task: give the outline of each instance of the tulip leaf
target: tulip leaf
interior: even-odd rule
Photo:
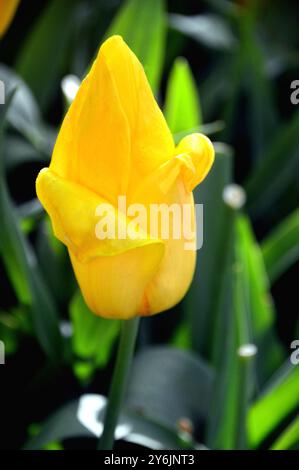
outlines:
[[[109,359],[117,336],[118,336],[120,328],[120,322],[117,320],[108,320],[95,315],[89,310],[84,301],[80,291],[77,291],[70,305],[70,312],[73,328],[72,345],[74,354],[80,359],[88,362],[91,368],[82,370],[82,364],[77,365],[76,370],[85,376],[91,375],[94,371],[96,367],[104,367]]]
[[[45,108],[48,104],[55,91],[57,80],[62,72],[65,59],[67,58],[67,53],[70,46],[70,41],[74,33],[74,11],[77,5],[77,0],[52,0],[46,5],[23,45],[18,56],[16,66],[17,71],[30,87],[42,108]]]
[[[121,35],[128,45],[133,51],[144,66],[147,77],[152,88],[155,93],[157,92],[162,71],[165,49],[166,28],[165,11],[165,4],[164,0],[143,0],[141,3],[140,0],[126,0],[109,27],[105,37],[117,34]]]
[[[71,265],[67,251],[64,245],[55,238],[51,224],[47,216],[39,225],[37,232],[36,247],[36,251],[41,273],[52,294],[59,303],[67,302],[74,291],[76,285],[74,276],[72,274]],[[33,206],[33,213],[30,213],[34,216],[34,210],[39,210],[41,206],[38,200],[36,199],[37,207]]]
[[[238,217],[237,229],[240,248],[240,254],[239,261],[242,270],[244,289],[244,295],[247,300],[247,310],[250,320],[251,336],[249,340],[257,345],[258,349],[257,360],[257,377],[259,381],[259,385],[263,385],[281,364],[284,356],[282,348],[275,333],[274,328],[276,321],[276,316],[274,307],[270,292],[270,287],[265,267],[261,250],[255,239],[249,220],[246,216]]]
[[[211,353],[211,346],[209,338],[211,338],[215,307],[217,305],[219,296],[222,276],[222,272],[224,268],[222,258],[225,252],[224,247],[224,242],[226,208],[222,198],[222,193],[224,188],[231,180],[231,152],[229,147],[222,146],[216,153],[215,161],[210,172],[207,177],[194,192],[195,202],[199,204],[203,204],[203,216],[204,220],[203,229],[203,246],[199,248],[195,273],[191,286],[184,301],[184,308],[186,311],[186,315],[191,321],[192,340],[193,348],[200,354],[209,358]]]
[[[248,128],[251,133],[252,151],[255,160],[262,158],[265,147],[276,131],[277,118],[277,114],[272,94],[272,82],[266,71],[265,62],[261,45],[257,40],[255,28],[256,24],[254,14],[249,9],[244,11],[238,16],[241,41],[240,53],[242,66],[242,77],[244,86],[248,96],[248,109],[249,123]]]
[[[270,281],[273,283],[281,275],[294,263],[299,259],[299,210],[296,210],[278,225],[263,242],[262,249],[264,260]]]
[[[28,163],[36,162],[38,163],[43,162],[46,166],[49,162],[49,156],[45,154],[40,152],[30,143],[22,137],[13,135],[14,136],[7,136],[4,143],[4,150],[5,166],[7,171],[11,171],[20,165]]]
[[[9,124],[25,138],[40,155],[40,160],[46,160],[51,153],[55,138],[55,134],[53,130],[47,127],[43,124],[39,108],[35,98],[27,85],[16,73],[5,66],[1,64],[0,69],[0,78],[5,84],[6,93],[9,93],[12,89],[16,89],[14,99],[8,111],[7,118]],[[14,160],[19,159],[25,160],[26,156],[29,152],[28,148],[20,149],[16,148],[16,154],[12,157]],[[32,159],[32,153],[30,152],[30,159]],[[19,154],[23,155],[18,157]],[[20,146],[20,140],[18,145]]]
[[[288,361],[274,375],[265,388],[262,394],[252,406],[249,412],[248,421],[248,428],[251,447],[255,448],[262,444],[263,440],[270,434],[295,410],[299,407],[299,395],[298,391],[299,375],[299,370],[298,366],[294,366]]]
[[[48,355],[53,361],[57,361],[61,359],[61,339],[58,327],[58,315],[49,292],[47,290],[38,267],[34,253],[27,241],[20,230],[13,206],[10,199],[4,175],[3,162],[1,160],[0,183],[0,216],[2,223],[0,234],[0,250],[7,273],[11,281],[17,295],[21,303],[29,305],[32,313],[36,334],[41,346]],[[4,109],[1,105],[0,126],[1,132],[0,141],[3,141],[3,130],[5,114],[9,107],[12,95],[9,96]]]
[[[106,398],[100,395],[91,394],[87,394],[65,405],[47,419],[39,433],[27,442],[24,448],[33,450],[42,449],[50,443],[75,438],[99,438],[103,429],[103,424],[106,402]],[[180,437],[178,433],[166,427],[158,421],[151,420],[128,409],[124,409],[120,416],[119,423],[116,429],[116,440],[123,440],[156,450],[171,449],[193,449],[195,446],[191,439]]]
[[[224,18],[219,15],[211,14],[205,14],[194,16],[186,16],[179,14],[172,14],[168,16],[171,27],[188,36],[194,39],[203,45],[210,48],[218,50],[230,50],[236,45],[236,39],[232,31],[228,22]]]
[[[168,83],[164,111],[165,117],[172,133],[174,134],[200,126],[202,122],[200,104],[195,81],[193,77],[192,72],[187,61],[182,58],[177,58],[171,71]]]
[[[251,361],[242,361],[237,352],[240,346],[249,342],[248,322],[245,299],[243,295],[242,272],[239,268],[240,249],[237,234],[237,212],[235,208],[226,206],[226,223],[223,227],[225,231],[222,235],[226,241],[223,247],[224,255],[222,259],[223,267],[221,273],[222,279],[218,286],[217,303],[214,307],[213,329],[211,333],[213,346],[212,359],[216,372],[215,386],[213,390],[213,399],[208,421],[206,441],[209,447],[215,449],[243,449],[247,446],[246,423],[245,419],[250,391],[249,386],[249,368]]]
[[[191,331],[190,324],[186,319],[178,325],[171,340],[171,345],[179,349],[192,350],[192,346]]]
[[[133,410],[140,411],[142,415],[159,422],[168,428],[174,430],[178,429],[181,420],[188,420],[194,428],[206,417],[209,409],[213,378],[213,373],[203,360],[188,352],[165,346],[145,348],[135,357],[127,393],[126,406]]]
[[[207,442],[209,447],[221,449],[243,449],[247,447],[248,441],[246,426],[246,417],[249,406],[249,401],[257,387],[256,378],[263,383],[280,364],[283,356],[282,351],[273,331],[274,315],[273,307],[269,295],[261,254],[255,241],[247,218],[240,214],[228,215],[228,225],[230,229],[229,244],[226,251],[231,251],[222,292],[223,297],[217,312],[213,338],[214,350],[214,363],[217,370],[214,401],[209,422]],[[250,353],[245,354],[248,343]],[[240,352],[245,348],[245,353]]]
[[[271,447],[272,450],[299,450],[299,414],[280,435]]]
[[[261,216],[275,204],[282,196],[297,175],[299,166],[299,149],[298,145],[299,139],[299,111],[296,111],[291,120],[280,129],[269,143],[267,149],[263,152],[263,156],[259,159],[259,163],[249,177],[246,184],[246,189],[248,196],[248,206],[255,216]],[[286,154],[288,157],[288,161],[286,165]]]

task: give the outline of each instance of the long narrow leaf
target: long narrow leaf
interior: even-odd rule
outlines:
[[[61,338],[58,326],[58,315],[49,293],[46,288],[38,268],[34,254],[19,228],[15,212],[10,199],[4,175],[3,164],[3,159],[1,159],[0,184],[0,217],[1,221],[0,242],[0,251],[8,274],[19,298],[20,302],[30,305],[37,337],[43,349],[53,361],[57,361],[61,360]],[[0,128],[1,132],[0,141],[3,141],[3,129],[6,112],[10,104],[11,94],[7,101],[6,108],[2,110],[1,106]]]
[[[294,263],[299,259],[299,210],[297,210],[289,216],[283,221],[280,224],[264,241],[262,245],[262,250],[265,263],[269,278],[272,283],[290,267]]]
[[[250,410],[248,418],[248,427],[250,442],[253,448],[258,447],[266,437],[270,435],[299,405],[299,395],[298,391],[299,377],[299,370],[298,366],[294,366],[288,361],[275,375],[260,398],[253,404]]]
[[[168,83],[164,112],[167,121],[171,131],[175,134],[201,125],[202,121],[200,105],[195,81],[187,61],[182,58],[177,58],[171,71]]]

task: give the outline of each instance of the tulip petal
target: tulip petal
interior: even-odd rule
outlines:
[[[137,58],[120,36],[112,36],[101,46],[99,57],[102,55],[105,63],[114,81],[122,108],[128,120],[130,129],[131,143],[131,165],[130,186],[135,186],[136,182],[168,160],[172,155],[174,151],[174,146],[173,139],[163,115],[154,97],[142,66]]]
[[[63,122],[54,150],[50,167],[56,174],[82,185],[102,196],[114,204],[118,195],[128,194],[128,187],[135,187],[137,181],[169,159],[174,151],[173,140],[163,115],[156,102],[149,85],[142,66],[136,57],[120,36],[113,36],[104,42],[89,73],[83,82]]]
[[[106,256],[110,257],[146,245],[164,245],[159,239],[150,238],[134,221],[127,219],[126,215],[118,211],[106,200],[86,188],[57,176],[51,169],[45,168],[39,173],[36,183],[37,195],[51,218],[55,236],[66,245],[76,258],[82,263],[86,263],[99,256]],[[98,225],[102,219],[106,223],[102,224],[105,230],[99,231]]]
[[[130,203],[136,202],[145,204],[163,202],[165,196],[177,182],[178,177],[181,176],[187,192],[191,192],[207,175],[214,161],[214,149],[210,140],[202,134],[191,134],[183,139],[176,148],[174,156],[151,173],[135,187],[135,191],[131,193]]]
[[[107,66],[101,50],[89,73],[83,82],[64,120],[55,145],[50,167],[56,174],[86,187],[115,204],[118,195],[126,193],[130,169],[130,131],[127,118],[122,108],[114,80]]]
[[[14,16],[20,0],[0,0],[0,38],[2,38],[3,37],[11,22]]]
[[[173,157],[150,174],[137,186],[130,202],[143,203],[148,207],[152,204],[165,204],[169,207],[174,204],[190,207],[192,216],[190,231],[187,238],[184,231],[185,220],[181,219],[181,239],[170,237],[165,241],[165,253],[156,275],[146,288],[145,297],[142,313],[144,315],[151,315],[170,308],[181,300],[190,285],[194,272],[196,257],[196,221],[194,215],[194,205],[192,189],[204,179],[210,169],[214,159],[214,149],[209,139],[200,134],[193,134],[184,138],[176,149]],[[194,238],[188,237],[193,232]]]
[[[146,288],[144,297],[143,308],[141,314],[146,316],[161,312],[174,306],[184,297],[190,285],[194,273],[196,258],[196,223],[194,215],[194,207],[193,194],[186,191],[185,186],[182,180],[178,178],[177,182],[171,186],[170,190],[166,194],[160,193],[160,197],[159,204],[166,204],[169,208],[175,204],[181,207],[189,207],[190,211],[190,219],[188,224],[189,228],[186,230],[186,224],[184,220],[183,212],[181,212],[180,236],[178,239],[171,236],[167,239],[163,239],[165,246],[165,252],[156,274]],[[174,232],[170,229],[170,235]]]
[[[92,311],[96,314],[106,318],[128,319],[141,314],[144,302],[144,293],[147,286],[155,276],[162,258],[164,251],[163,244],[154,244],[142,246],[114,256],[104,256],[96,258],[87,263],[82,263],[70,252],[71,259],[78,283],[87,304]]]
[[[196,223],[194,215],[194,204],[192,192],[187,191],[180,171],[182,164],[177,160],[173,159],[173,163],[168,162],[160,167],[147,178],[143,182],[133,196],[135,203],[142,203],[147,207],[149,212],[152,204],[164,206],[166,210],[174,205],[181,208],[187,205],[190,209],[190,230],[187,237],[185,234],[183,217],[181,212],[181,223],[179,228],[181,235],[177,240],[172,236],[173,232],[170,227],[168,239],[163,239],[165,246],[165,252],[156,274],[146,288],[142,308],[140,314],[146,316],[161,312],[172,307],[182,299],[190,285],[194,272],[196,257],[195,244],[196,246]]]
[[[196,133],[187,136],[181,140],[176,149],[177,154],[175,158],[182,163],[182,176],[187,190],[191,191],[204,180],[210,170],[214,160],[214,149],[210,140],[202,134]]]

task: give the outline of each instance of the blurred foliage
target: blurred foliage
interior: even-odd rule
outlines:
[[[7,409],[2,426],[8,427],[2,446],[53,449],[71,448],[84,438],[92,439],[100,432],[120,322],[97,318],[88,310],[76,285],[66,250],[54,237],[48,220],[35,196],[34,181],[37,173],[48,161],[66,108],[60,82],[65,75],[72,74],[82,79],[103,40],[111,34],[121,34],[142,62],[152,87],[176,141],[192,130],[209,134],[215,145],[216,161],[210,174],[195,192],[195,202],[204,204],[203,246],[198,253],[198,261],[192,285],[184,300],[171,312],[143,320],[129,389],[120,424],[129,424],[128,431],[117,436],[124,441],[155,449],[254,449],[258,448],[299,449],[299,367],[290,363],[290,344],[299,334],[298,304],[295,286],[298,282],[299,234],[299,109],[290,103],[290,83],[299,77],[299,45],[295,2],[206,0],[202,2],[177,0],[47,0],[41,7],[36,1],[22,2],[12,26],[0,44],[0,79],[6,84],[6,105],[0,105],[1,153],[0,176],[0,237],[1,271],[0,336],[6,347],[6,366],[0,366],[0,373],[7,374],[1,402]],[[247,201],[243,207],[230,203],[223,195],[233,181],[246,188]],[[11,411],[18,386],[25,390],[21,406]],[[8,432],[12,414],[17,413],[18,428]],[[26,13],[32,7],[32,18]]]

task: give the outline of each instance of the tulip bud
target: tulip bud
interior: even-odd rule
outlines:
[[[215,152],[209,139],[199,133],[185,137],[176,148],[163,115],[155,100],[140,62],[119,35],[113,36],[103,44],[89,73],[82,83],[67,113],[58,136],[49,168],[41,170],[36,183],[38,197],[50,216],[55,235],[67,246],[76,276],[87,305],[95,314],[110,318],[128,319],[135,316],[156,314],[173,306],[184,296],[191,282],[195,266],[196,250],[185,250],[186,236],[183,227],[184,221],[178,217],[174,209],[191,208],[191,226],[195,228],[193,195],[192,190],[207,174],[213,162]],[[156,218],[167,208],[171,209],[164,218],[152,221],[153,205],[157,209]],[[167,236],[163,233],[171,224],[175,219],[179,235],[170,230]]]

